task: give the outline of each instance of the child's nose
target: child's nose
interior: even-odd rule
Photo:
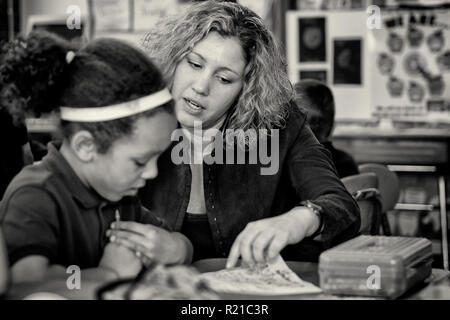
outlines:
[[[149,161],[141,176],[144,180],[153,179],[157,176],[158,172],[157,165],[156,161],[151,161],[153,160]]]

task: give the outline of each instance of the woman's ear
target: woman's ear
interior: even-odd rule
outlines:
[[[97,152],[97,147],[95,143],[93,135],[88,131],[82,130],[75,133],[72,137],[70,142],[70,146],[73,152],[80,161],[85,162],[90,162],[96,158]]]

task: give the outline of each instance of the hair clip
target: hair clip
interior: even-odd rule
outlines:
[[[74,58],[75,56],[75,52],[73,51],[68,51],[66,55],[66,60],[67,64],[70,64]]]

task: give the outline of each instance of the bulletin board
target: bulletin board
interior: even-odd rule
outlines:
[[[377,116],[403,119],[413,119],[418,118],[450,122],[450,10],[434,10],[406,11],[393,10],[382,12],[383,29],[374,29],[369,32],[370,42],[377,44],[370,48],[370,57],[375,63],[370,65],[372,77],[372,91],[378,93],[371,98],[374,112]]]
[[[372,29],[367,26],[368,14],[364,11],[288,11],[286,17],[287,51],[288,68],[290,80],[294,83],[302,79],[311,78],[325,82],[333,91],[336,104],[336,120],[368,120],[380,117],[410,121],[450,123],[450,9],[407,10],[391,9],[381,11],[381,29]]]
[[[131,1],[127,0],[97,0],[91,1],[92,15],[95,20],[95,24],[94,33],[105,31],[120,31],[124,32],[131,31],[131,17],[130,13],[131,7]]]
[[[156,24],[158,20],[166,16],[178,13],[189,5],[189,2],[181,0],[166,0],[162,1],[156,0],[89,0],[89,7],[92,19],[91,23],[93,27],[92,29],[93,37],[114,37],[129,41],[137,45],[151,28]]]

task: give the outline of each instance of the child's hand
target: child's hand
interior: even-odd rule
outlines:
[[[189,244],[185,241],[185,237],[175,232],[169,232],[161,228],[152,225],[139,223],[130,221],[122,221],[118,223],[113,223],[112,230],[108,230],[107,234],[110,238],[110,240],[124,246],[133,251],[136,255],[140,257],[144,263],[151,261],[156,261],[165,264],[179,264],[187,262],[190,258],[192,249],[189,248]]]
[[[115,243],[108,243],[105,248],[103,255],[99,264],[99,268],[104,268],[108,270],[116,272],[118,277],[134,277],[138,274],[142,267],[141,260],[135,256],[134,252],[130,250],[126,247]]]

